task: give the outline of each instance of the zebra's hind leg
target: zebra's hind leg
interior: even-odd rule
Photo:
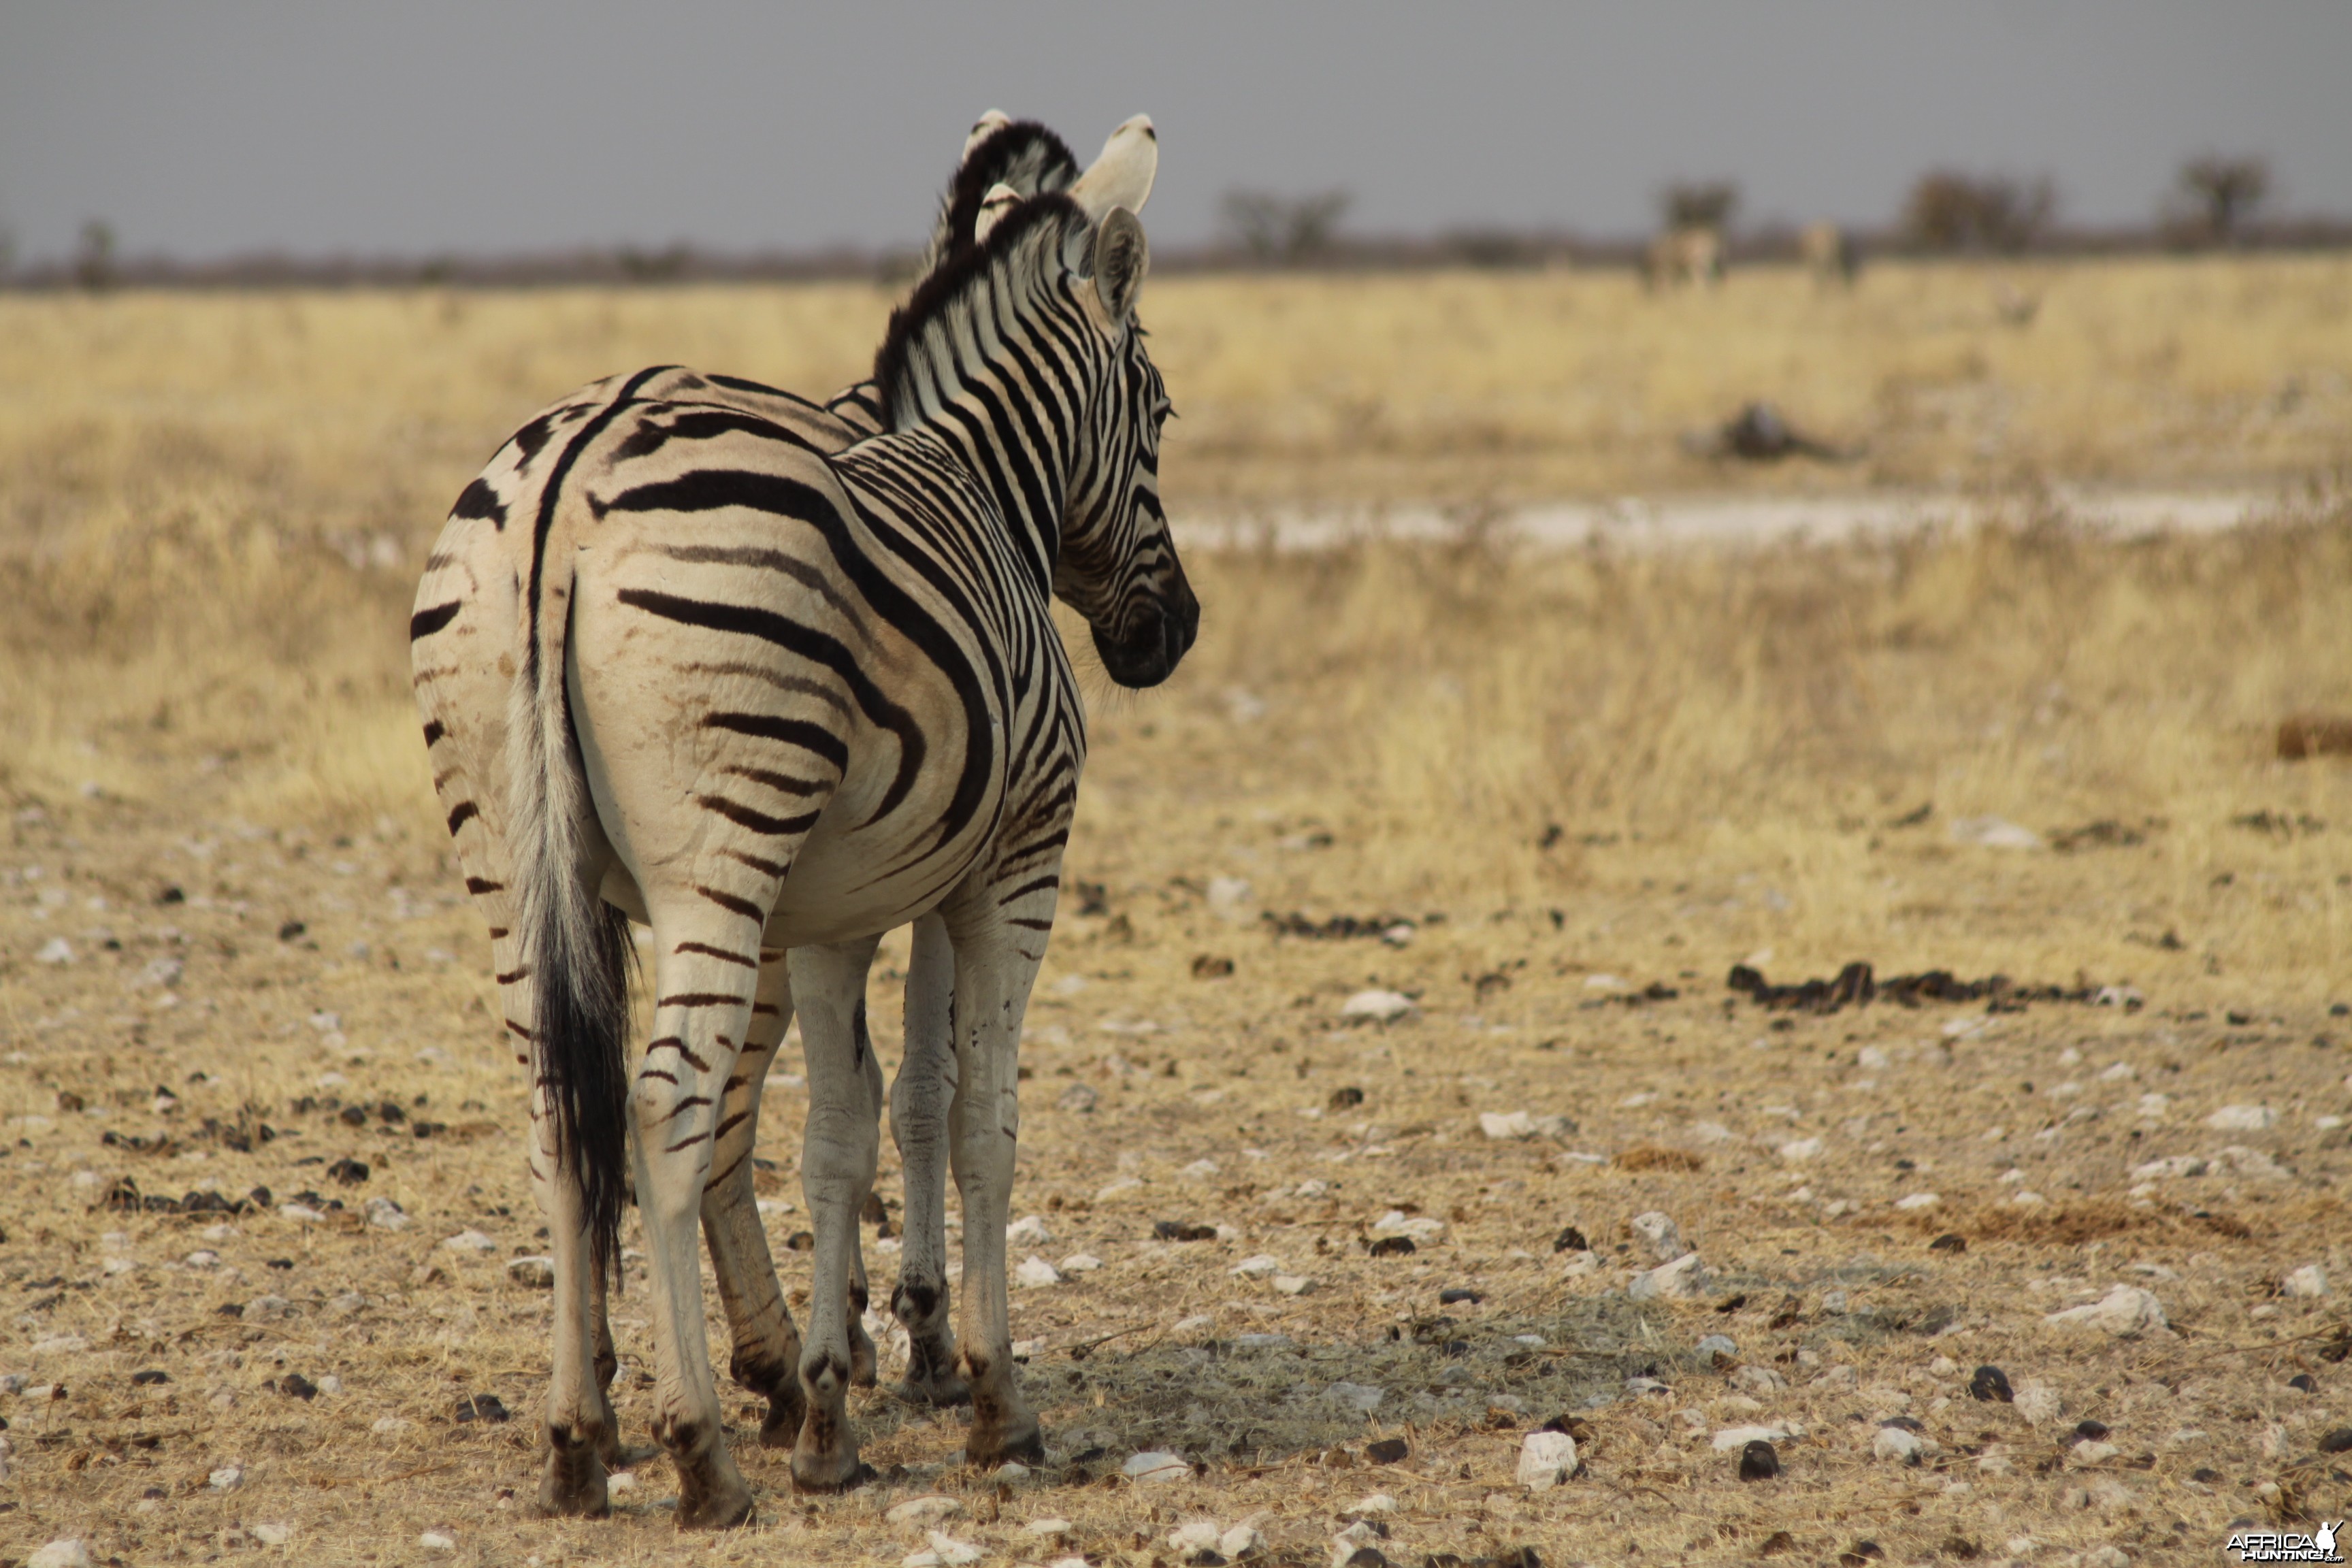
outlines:
[[[862,1237],[854,1218],[845,1317],[848,1330],[852,1385],[871,1388],[878,1382],[878,1355],[864,1321],[870,1306],[870,1288],[863,1257]],[[853,1021],[859,1033],[860,1079],[869,1116],[877,1130],[884,1102],[883,1079],[861,1006]],[[871,1178],[857,1201],[857,1215],[861,1219],[866,1204],[871,1201]]]
[[[847,1321],[851,1261],[858,1242],[858,1212],[874,1182],[879,1133],[866,1068],[872,1052],[864,1016],[864,991],[874,940],[833,946],[794,948],[790,956],[808,1072],[809,1106],[804,1135],[803,1179],[815,1234],[809,1328],[800,1370],[809,1408],[792,1461],[794,1484],[803,1491],[834,1491],[857,1485],[874,1473],[861,1461],[847,1416],[846,1395],[853,1373]]]
[[[751,1016],[760,969],[759,930],[739,916],[714,917],[709,901],[665,900],[650,893],[655,937],[656,996],[652,1037],[630,1091],[635,1137],[631,1145],[656,1338],[656,1437],[675,1463],[679,1487],[677,1519],[679,1529],[729,1528],[750,1521],[754,1500],[729,1453],[707,1349],[698,1224],[727,1091]]]
[[[958,1082],[949,1113],[951,1164],[962,1199],[964,1266],[961,1337],[974,1408],[965,1452],[967,1465],[985,1468],[1012,1458],[1034,1463],[1044,1457],[1040,1424],[1018,1389],[1011,1348],[1005,1231],[1009,1217],[1018,1131],[1017,1050],[1022,1020],[1050,925],[1056,879],[1049,874],[1007,901],[985,880],[970,886],[948,913],[955,952],[954,986]]]
[[[896,1393],[908,1402],[943,1406],[970,1404],[971,1388],[959,1373],[946,1271],[944,1204],[948,1165],[948,1109],[956,1082],[952,997],[954,956],[943,920],[932,913],[915,924],[906,994],[906,1038],[901,1066],[890,1092],[891,1130],[901,1157],[905,1193],[901,1275],[891,1297],[891,1309],[908,1334],[908,1364]]]
[[[798,1378],[801,1340],[784,1302],[757,1205],[753,1160],[763,1083],[790,1020],[792,1005],[787,967],[782,950],[762,951],[761,973],[746,1043],[725,1085],[709,1179],[701,1201],[701,1221],[732,1341],[730,1373],[740,1385],[768,1401],[759,1439],[765,1447],[788,1447],[795,1440],[805,1417],[805,1402]]]
[[[609,1512],[605,1453],[614,1444],[614,1421],[594,1356],[600,1296],[577,1183],[559,1176],[546,1184],[556,1274],[552,1371],[546,1418],[550,1447],[538,1499],[540,1509],[549,1515],[601,1518]],[[534,1095],[534,1171],[554,1160],[538,1138],[542,1119]]]

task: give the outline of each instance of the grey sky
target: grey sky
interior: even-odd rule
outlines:
[[[1147,217],[1163,245],[1208,239],[1225,189],[1352,190],[1349,228],[1384,234],[1490,225],[1628,234],[1645,227],[1663,181],[1728,174],[1745,186],[1744,217],[1884,222],[1929,163],[2054,175],[2071,221],[2134,222],[2149,216],[2182,156],[2214,149],[2269,155],[2286,207],[2352,213],[2352,5],[2338,0],[2190,5],[2164,0],[1944,4],[1654,0],[1616,5],[1250,4],[780,6],[711,0],[349,4],[318,0],[0,0],[0,217],[28,258],[61,256],[87,218],[110,222],[125,252],[205,258],[258,251],[409,256],[685,241],[722,250],[913,244],[970,120],[989,105],[1048,121],[1087,156],[1125,114],[1147,110],[1161,129],[1162,178]]]

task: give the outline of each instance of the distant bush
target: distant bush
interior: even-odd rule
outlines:
[[[2176,178],[2179,196],[2189,210],[2188,226],[2193,237],[2213,244],[2230,244],[2237,238],[2245,223],[2270,195],[2271,176],[2267,162],[2258,157],[2236,158],[2209,155],[2184,162]]]
[[[1904,212],[1903,226],[1913,242],[1925,249],[1949,252],[2015,252],[2028,248],[2049,226],[2057,208],[2053,188],[2047,177],[2026,183],[2003,175],[1974,176],[1948,171],[1933,171],[1922,176],[1913,187]]]
[[[1669,231],[1696,229],[1723,230],[1738,205],[1739,188],[1736,182],[1723,181],[1671,183],[1660,195],[1662,226]]]
[[[1332,250],[1339,221],[1351,202],[1350,194],[1341,189],[1288,198],[1269,193],[1235,191],[1223,198],[1224,224],[1229,238],[1254,259],[1262,263],[1295,264],[1318,258]]]

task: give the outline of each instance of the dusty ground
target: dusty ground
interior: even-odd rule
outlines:
[[[357,328],[318,304],[247,313],[226,359],[143,302],[114,317],[73,300],[48,324],[56,357],[6,361],[0,662],[0,1274],[4,1559],[71,1535],[126,1564],[298,1553],[323,1562],[887,1562],[927,1547],[888,1508],[938,1492],[960,1507],[933,1526],[1001,1561],[1175,1562],[1181,1524],[1252,1521],[1278,1558],[1323,1563],[1351,1519],[1391,1562],[1535,1549],[1544,1562],[1944,1560],[2212,1562],[2232,1527],[2352,1514],[2351,1458],[2320,1445],[2352,1422],[2347,1217],[2352,781],[2342,760],[2277,761],[2273,731],[2292,711],[2352,711],[2352,521],[2330,488],[2240,532],[2126,542],[2084,536],[2032,486],[1984,531],[1748,553],[1526,553],[1467,526],[1453,541],[1197,557],[1204,638],[1179,679],[1145,700],[1102,694],[1064,916],[1030,1020],[1019,1212],[1046,1233],[1016,1256],[1101,1260],[1014,1299],[1052,1463],[1003,1485],[958,1469],[959,1426],[866,1395],[858,1414],[884,1483],[837,1500],[793,1498],[780,1458],[739,1449],[762,1501],[757,1531],[678,1545],[657,1458],[603,1525],[531,1520],[548,1300],[505,1268],[545,1249],[521,1174],[519,1087],[495,1047],[487,948],[432,818],[398,637],[416,542],[461,461],[447,342],[385,331],[383,407],[334,359]],[[1853,962],[2055,986],[2087,999],[1771,1011],[1725,984],[1743,961],[1781,984]],[[763,1197],[788,1282],[801,1272],[795,1086],[772,1092]],[[1706,1275],[1691,1300],[1629,1295],[1656,1254],[1630,1221],[1669,1215]],[[1585,1472],[1537,1495],[1514,1484],[1522,1436],[1557,1417],[1578,1434]],[[623,1420],[644,1441],[642,1293],[621,1297]],[[2122,1335],[2048,1317],[2126,1286],[2163,1313]],[[1780,1477],[1742,1483],[1719,1432],[1776,1426]],[[1200,1467],[1190,1480],[1121,1479],[1129,1455],[1161,1448]],[[1344,1011],[1375,988],[1415,1004],[1389,1023]],[[1300,935],[1290,914],[1408,933]],[[2001,1368],[2015,1401],[1969,1397],[1979,1366]],[[895,1026],[890,947],[873,1002],[885,1039]],[[1216,1240],[1158,1241],[1157,1222],[1225,1227]],[[1488,1137],[1480,1116],[1523,1111],[1527,1136]],[[405,1226],[365,1224],[370,1199],[397,1203]],[[515,1419],[457,1419],[488,1394]]]

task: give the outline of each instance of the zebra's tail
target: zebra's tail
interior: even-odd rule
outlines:
[[[626,915],[604,902],[590,879],[593,807],[568,700],[565,664],[570,584],[549,582],[540,602],[564,606],[538,629],[537,646],[526,651],[514,682],[508,733],[514,873],[521,952],[533,982],[531,1055],[535,1092],[552,1125],[557,1169],[575,1184],[595,1268],[609,1275],[618,1262],[618,1229],[628,1190],[628,1090],[625,1057],[633,951]],[[558,561],[546,562],[550,579],[557,575]]]

